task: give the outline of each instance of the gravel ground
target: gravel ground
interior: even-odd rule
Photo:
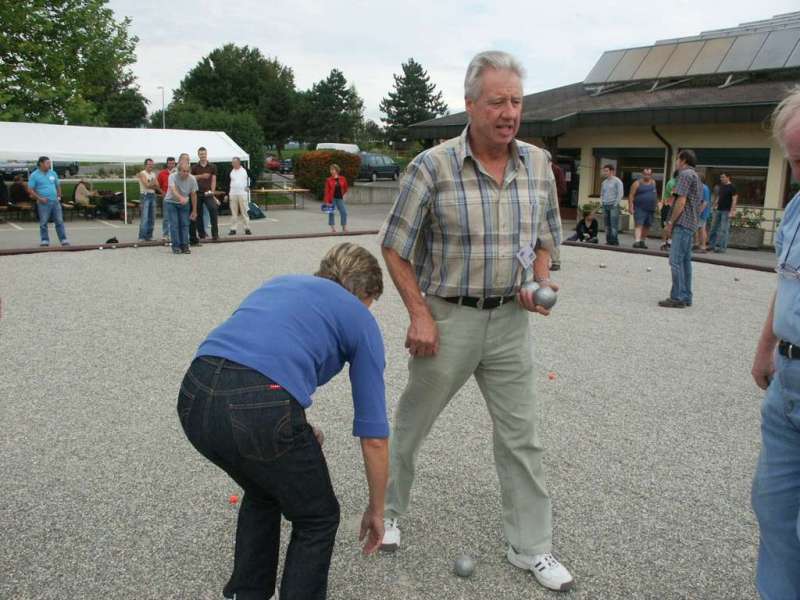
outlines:
[[[0,480],[0,597],[10,599],[144,598],[217,599],[231,567],[236,508],[227,500],[238,488],[190,447],[180,430],[174,407],[180,380],[199,342],[261,281],[278,273],[312,271],[331,239],[223,244],[174,258],[164,247],[0,258],[0,283],[4,312],[0,326],[0,352],[5,361],[0,378]],[[769,274],[695,264],[695,307],[684,310],[660,310],[654,303],[667,295],[669,274],[666,259],[564,248],[560,300],[550,318],[531,318],[548,478],[555,509],[555,550],[578,578],[570,598],[752,598],[758,527],[749,506],[749,489],[759,444],[759,392],[749,378],[749,362],[775,281]],[[530,575],[505,563],[498,490],[491,450],[491,424],[476,385],[472,381],[454,398],[423,448],[410,516],[403,521],[404,546],[396,555],[362,558],[355,533],[367,495],[358,445],[349,434],[352,414],[347,378],[341,375],[317,393],[310,417],[327,431],[326,450],[343,515],[331,572],[330,599],[505,599],[550,597]],[[403,343],[407,318],[397,293],[388,282],[386,295],[373,308],[385,334],[390,412],[407,381]],[[479,560],[475,576],[464,581],[452,575],[452,559],[466,551]],[[359,241],[377,252],[372,236]]]

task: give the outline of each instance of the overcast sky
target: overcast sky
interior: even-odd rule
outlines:
[[[165,87],[167,104],[182,78],[205,54],[226,43],[254,46],[293,69],[298,89],[306,89],[338,67],[365,101],[365,117],[380,120],[379,102],[393,86],[393,74],[399,72],[401,63],[412,57],[423,65],[444,95],[452,113],[463,110],[463,80],[466,64],[475,53],[488,49],[502,49],[517,55],[527,69],[526,94],[583,80],[604,50],[652,44],[658,39],[685,36],[798,10],[797,0],[679,0],[652,2],[629,0],[543,2],[539,0],[495,2],[472,0],[407,0],[400,2],[349,0],[326,2],[318,0],[214,2],[203,0],[109,0],[118,17],[132,17],[132,32],[139,37],[135,71],[142,93],[151,101],[150,112],[161,107],[160,85]]]

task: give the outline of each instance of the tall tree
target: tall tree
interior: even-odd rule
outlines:
[[[394,74],[394,91],[390,91],[380,104],[380,110],[387,116],[381,119],[386,125],[387,136],[393,140],[401,140],[409,137],[409,127],[415,123],[431,119],[448,114],[448,106],[442,101],[442,92],[436,92],[436,85],[431,83],[429,74],[425,71],[420,63],[416,62],[413,58],[409,58],[408,62],[401,65],[402,75]]]
[[[353,85],[348,83],[342,72],[334,68],[327,77],[313,85],[310,90],[301,95],[298,110],[304,120],[304,128],[302,136],[305,141],[317,142],[322,141],[334,142],[351,141],[355,139],[358,128],[363,120],[363,110],[364,104]]]
[[[265,57],[258,48],[228,44],[214,50],[188,72],[173,96],[177,102],[193,102],[209,109],[219,109],[240,112],[250,112],[258,122],[267,142],[282,148],[292,133],[292,124],[290,116],[295,88],[293,70],[280,63],[277,59]]]
[[[136,37],[129,34],[130,19],[116,20],[106,0],[17,0],[0,2],[0,119],[42,122],[108,125],[110,112],[119,117],[120,104],[125,103],[130,114],[139,113],[144,109],[144,98],[139,94],[130,67],[135,61]]]

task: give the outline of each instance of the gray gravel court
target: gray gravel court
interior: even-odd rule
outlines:
[[[311,272],[332,242],[329,238],[205,246],[189,256],[173,257],[165,247],[8,257],[0,259],[0,289],[3,299],[0,346],[5,365],[0,376],[1,463],[0,512],[0,598],[121,598],[217,599],[230,569],[236,510],[227,500],[238,488],[197,454],[184,438],[174,411],[179,382],[198,344],[260,281],[283,272]],[[770,274],[695,264],[695,307],[684,310],[660,310],[654,303],[668,294],[668,267],[666,259],[564,247],[561,296],[551,318],[531,318],[549,485],[555,508],[555,550],[578,578],[570,598],[752,598],[758,527],[749,506],[749,488],[759,445],[760,392],[748,377],[751,357],[775,279]],[[330,599],[510,599],[554,597],[504,560],[499,494],[491,451],[491,424],[476,385],[470,381],[443,414],[422,451],[410,515],[403,522],[404,546],[396,555],[362,558],[354,536],[367,495],[358,445],[350,434],[352,411],[345,374],[318,392],[308,416],[326,430],[326,451],[343,516],[331,572]],[[406,362],[403,346],[407,316],[387,276],[387,293],[373,308],[385,335],[390,412],[406,381]],[[451,573],[453,558],[466,551],[478,559],[473,578],[460,580]],[[354,239],[377,252],[373,236]]]

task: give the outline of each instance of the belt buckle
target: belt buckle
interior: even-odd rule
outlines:
[[[476,308],[480,310],[482,310],[484,305],[485,298],[481,297],[479,297],[477,302],[476,304]]]

